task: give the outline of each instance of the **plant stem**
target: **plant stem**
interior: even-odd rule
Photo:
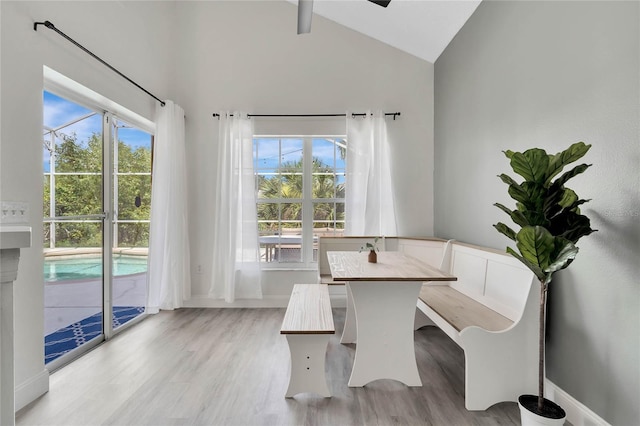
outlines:
[[[544,397],[544,382],[545,370],[544,366],[545,360],[545,323],[546,317],[545,313],[547,290],[547,286],[541,279],[540,284],[540,299],[539,316],[540,314],[539,323],[539,360],[538,395],[538,411],[540,415],[543,409]]]

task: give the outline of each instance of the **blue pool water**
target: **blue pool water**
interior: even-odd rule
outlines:
[[[44,262],[44,280],[49,282],[71,280],[95,279],[102,276],[102,257],[79,257],[71,259],[63,259],[47,258]],[[126,256],[120,255],[113,257],[113,272],[114,276],[119,276],[147,272],[147,256]]]

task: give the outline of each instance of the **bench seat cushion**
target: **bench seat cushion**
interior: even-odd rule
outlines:
[[[513,321],[503,316],[482,304],[452,288],[447,285],[423,285],[419,298],[439,315],[449,323],[459,332],[465,328],[471,326],[477,326],[489,331],[501,331],[506,329],[512,325]]]

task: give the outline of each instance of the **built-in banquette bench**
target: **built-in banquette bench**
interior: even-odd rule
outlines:
[[[533,273],[512,256],[496,250],[457,242],[434,239],[406,238],[386,238],[384,248],[388,250],[397,250],[416,257],[457,277],[457,282],[424,283],[417,304],[416,329],[433,324],[442,330],[465,351],[465,405],[468,410],[484,410],[496,403],[504,401],[517,401],[518,396],[536,389],[537,377],[537,304],[538,296]],[[340,242],[340,237],[320,238],[319,255],[319,271],[321,280],[325,270],[322,262],[326,262],[326,251],[339,250],[348,250],[351,245],[357,251],[364,242],[370,242],[373,237],[356,237],[357,244]]]
[[[285,397],[289,398],[299,393],[306,392],[314,392],[325,397],[332,396],[327,385],[325,373],[325,362],[326,350],[330,335],[335,333],[334,325],[327,285],[309,284],[295,284],[284,317],[280,333],[286,335],[291,355],[291,368],[289,385]]]

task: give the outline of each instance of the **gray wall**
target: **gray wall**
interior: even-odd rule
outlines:
[[[635,425],[640,417],[637,398],[640,393],[639,289],[640,218],[639,67],[639,2],[520,2],[484,1],[435,64],[435,235],[503,249],[509,241],[491,227],[496,221],[509,219],[491,204],[498,202],[514,205],[496,175],[503,172],[512,174],[502,149],[522,150],[540,146],[553,154],[580,140],[594,145],[584,160],[594,166],[569,184],[583,198],[594,199],[583,208],[598,232],[580,241],[580,253],[571,267],[555,276],[550,299],[547,378],[612,424]]]

